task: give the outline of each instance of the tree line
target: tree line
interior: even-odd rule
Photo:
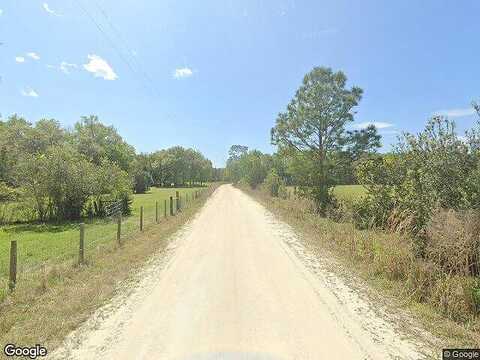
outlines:
[[[133,146],[127,143],[118,133],[114,127],[105,125],[95,116],[84,116],[70,129],[64,129],[56,119],[42,119],[33,124],[18,115],[13,115],[4,120],[0,119],[0,204],[2,208],[1,215],[3,222],[9,217],[7,213],[13,211],[19,213],[15,220],[71,220],[86,216],[105,216],[106,205],[114,201],[122,201],[124,211],[129,214],[132,194],[148,191],[150,186],[189,186],[210,181],[215,174],[212,163],[198,151],[178,146],[148,154],[137,154]]]

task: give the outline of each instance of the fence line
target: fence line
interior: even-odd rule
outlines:
[[[102,230],[94,239],[90,239],[88,228],[84,223],[79,224],[79,236],[76,242],[78,247],[72,251],[67,251],[56,257],[49,258],[34,265],[28,266],[28,263],[22,264],[18,263],[21,248],[16,240],[11,240],[8,285],[9,291],[12,293],[17,285],[18,278],[17,274],[24,275],[29,275],[51,264],[61,263],[65,263],[70,260],[74,260],[76,255],[78,260],[72,263],[83,264],[87,263],[89,253],[100,244],[117,244],[119,249],[126,238],[144,231],[148,225],[162,224],[159,220],[159,215],[158,200],[156,200],[152,212],[152,219],[149,221],[142,205],[140,208],[139,218],[135,219],[135,216],[130,216],[124,220],[121,215],[117,215],[112,223],[117,225],[105,230],[115,230],[104,234]],[[184,202],[178,191],[176,191],[175,199],[170,195],[170,216],[174,216],[181,212],[184,208],[193,203],[193,201],[188,202],[186,194]],[[208,194],[212,189],[211,187],[195,191],[191,198],[197,199],[199,193],[204,194],[206,189]],[[165,198],[164,203],[164,219],[168,219],[167,212],[167,201]],[[0,280],[2,276],[0,273]]]

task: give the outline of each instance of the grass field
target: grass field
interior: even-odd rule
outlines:
[[[336,197],[340,200],[354,201],[361,198],[366,195],[366,190],[364,186],[362,185],[339,185],[334,188],[333,192]]]
[[[18,272],[33,271],[47,262],[52,264],[72,258],[78,255],[79,247],[79,222],[72,223],[52,224],[41,224],[37,223],[8,225],[0,227],[0,298],[5,290],[7,283],[9,263],[10,240],[17,240],[18,254]],[[144,206],[144,226],[155,223],[155,201],[158,201],[160,220],[164,215],[164,200],[167,200],[167,209],[169,209],[168,201],[170,196],[175,197],[175,192],[179,191],[183,203],[187,193],[190,199],[194,192],[201,188],[152,188],[147,194],[137,194],[133,195],[132,215],[124,219],[122,226],[122,236],[128,236],[139,229],[139,221],[140,207]],[[85,247],[87,252],[107,242],[113,242],[116,237],[116,223],[107,219],[95,219],[90,222],[86,221],[85,228]]]

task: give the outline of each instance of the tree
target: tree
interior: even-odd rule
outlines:
[[[227,162],[226,172],[229,180],[236,182],[234,183],[240,182],[247,183],[253,190],[264,181],[273,164],[272,156],[261,152],[257,150],[253,150],[246,152],[243,150],[247,147],[243,147],[240,152],[230,152],[232,154]]]
[[[32,130],[31,134],[32,138],[33,152],[38,153],[42,153],[46,152],[49,147],[53,146],[57,146],[63,144],[67,140],[68,136],[67,132],[63,129],[58,121],[54,119],[42,119],[37,122]]]
[[[226,171],[225,175],[228,180],[237,183],[242,177],[239,160],[248,152],[248,147],[241,145],[232,145],[230,148],[228,153],[229,155],[226,166]]]
[[[15,114],[8,118],[6,122],[0,122],[0,181],[4,181],[10,185],[15,185],[14,181],[15,177],[13,169],[22,154],[29,154],[33,153],[32,138],[32,130],[30,122]]]
[[[135,158],[135,149],[130,145],[126,143],[118,133],[114,127],[103,125],[95,114],[90,116],[83,116],[80,121],[75,124],[73,135],[73,141],[79,153],[85,155],[89,160],[98,165],[100,164],[103,158],[105,158],[112,162],[117,164],[123,170],[128,171]]]
[[[370,125],[363,129],[359,130],[347,131],[345,150],[334,154],[336,166],[333,170],[334,178],[341,184],[353,184],[358,182],[355,176],[355,170],[360,160],[368,158],[377,153],[377,151],[381,146],[381,137],[378,133],[377,129],[374,125]]]
[[[228,160],[236,160],[240,159],[241,156],[248,152],[248,148],[247,146],[239,145],[232,145],[229,150],[228,155],[229,153],[229,157]]]
[[[352,162],[360,160],[363,156],[369,155],[376,152],[381,146],[381,137],[378,133],[377,128],[373,125],[369,125],[364,129],[351,131],[347,131],[347,137],[346,139],[347,147],[346,151],[350,158]]]
[[[278,115],[275,126],[271,131],[272,144],[276,145],[286,154],[296,160],[296,169],[303,177],[302,190],[313,198],[320,213],[325,214],[326,209],[332,200],[330,189],[334,184],[333,170],[338,162],[338,157],[333,156],[343,149],[346,144],[353,140],[345,132],[345,125],[353,120],[353,108],[358,105],[363,91],[358,87],[346,88],[347,78],[343,72],[333,72],[330,68],[316,67],[304,77],[302,84],[289,104],[286,111]]]
[[[472,105],[480,118],[480,102],[474,102],[476,101],[472,102]]]
[[[150,187],[153,183],[153,179],[151,174],[151,170],[150,157],[146,154],[141,154],[137,156],[133,166],[132,172],[133,176],[133,184],[134,192],[138,194],[142,194],[148,191]]]

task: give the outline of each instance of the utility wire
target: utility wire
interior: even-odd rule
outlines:
[[[87,9],[83,6],[80,0],[73,0],[81,10],[93,23],[99,32],[103,35],[110,45],[121,59],[127,66],[136,78],[138,74],[134,67],[130,62],[124,55],[122,51],[107,33],[104,28],[100,25]],[[148,88],[142,81],[141,83],[147,90],[151,91],[153,90]]]
[[[98,2],[94,2],[99,11],[103,16],[109,26],[123,45],[126,50],[127,50],[127,54],[131,55],[131,58],[135,64],[140,70],[141,73],[146,80],[157,95],[156,89],[152,80],[148,73],[144,69],[144,68],[136,56],[133,55],[133,51],[129,45],[125,38],[122,34],[114,24],[110,17],[104,9]]]

